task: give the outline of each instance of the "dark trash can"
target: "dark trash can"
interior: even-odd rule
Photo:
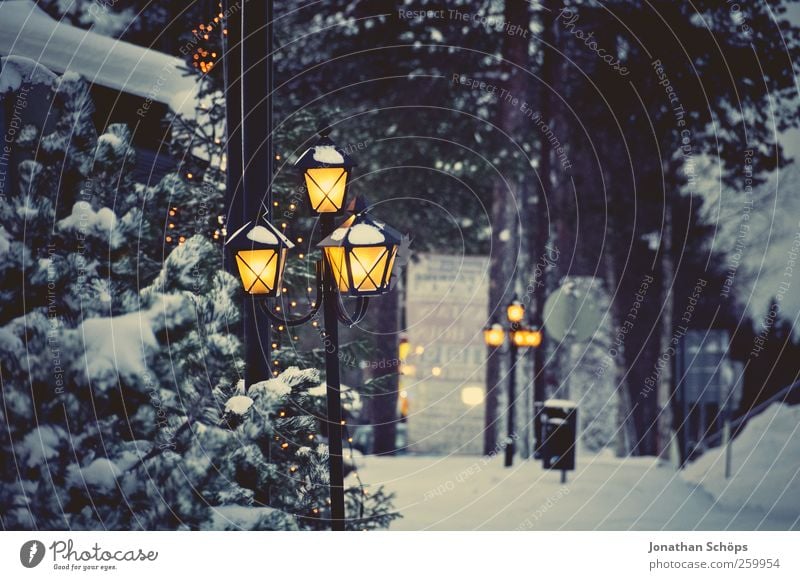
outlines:
[[[570,471],[575,469],[575,454],[577,431],[577,405],[572,401],[560,399],[551,399],[544,402],[539,417],[542,440],[540,451],[544,469]]]

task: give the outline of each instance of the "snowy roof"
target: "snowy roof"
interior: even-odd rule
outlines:
[[[384,223],[373,218],[368,214],[363,212],[350,217],[340,225],[327,237],[318,244],[320,247],[349,245],[354,246],[363,246],[387,244],[399,245],[402,236],[396,230]]]
[[[294,243],[279,230],[270,222],[263,217],[261,224],[256,223],[253,227],[253,221],[247,222],[227,238],[226,245],[247,247],[253,244],[238,239],[246,229],[247,231],[244,237],[253,242],[270,245],[281,245],[289,249],[294,248]]]
[[[353,159],[341,148],[337,146],[326,136],[320,138],[317,142],[303,153],[294,164],[297,168],[304,169],[323,166],[328,167],[339,167],[348,168],[355,165]]]
[[[0,3],[0,55],[11,55],[29,58],[55,72],[62,73],[69,71],[80,74],[90,82],[169,105],[176,111],[186,110],[193,111],[196,91],[196,80],[189,74],[183,61],[166,54],[75,27],[65,22],[56,21],[29,0],[8,0]]]

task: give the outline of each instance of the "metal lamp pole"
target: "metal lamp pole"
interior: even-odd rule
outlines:
[[[330,342],[326,346],[326,387],[330,480],[331,510],[331,530],[336,531],[343,531],[345,526],[344,467],[343,463],[341,386],[340,379],[338,324],[338,296],[335,280],[329,264],[323,260],[322,285],[322,300],[324,312],[324,329],[326,340]],[[322,215],[320,224],[323,238],[329,236],[335,229],[334,218],[330,215]]]
[[[355,204],[353,216],[337,229],[334,213],[324,213],[318,217],[323,240],[317,246],[326,251],[333,247],[340,249],[349,257],[345,267],[348,274],[338,277],[328,254],[317,263],[316,296],[310,311],[303,316],[288,318],[272,311],[266,299],[258,302],[265,315],[272,320],[288,327],[295,327],[316,319],[319,309],[323,309],[323,331],[325,351],[328,447],[329,454],[331,518],[330,523],[332,531],[343,531],[346,523],[343,448],[343,429],[340,374],[338,322],[354,326],[366,316],[369,296],[379,295],[389,290],[392,264],[401,240],[400,234],[384,223],[375,221]],[[377,262],[360,277],[357,267],[364,264],[357,261],[365,255],[358,252],[365,244],[349,240],[349,229],[361,226],[380,234],[384,242],[366,244],[369,249],[383,249],[382,260]],[[267,247],[268,252],[282,252],[294,246],[281,232],[267,222],[259,227],[269,231],[260,233],[263,238],[270,238],[266,234],[270,232],[280,244]],[[358,299],[355,314],[349,314],[340,302],[340,293],[345,292]],[[265,298],[274,298],[280,287],[280,277],[275,274],[274,292]],[[229,243],[234,242],[237,236],[250,236],[238,232]],[[247,250],[248,244],[235,246]],[[350,259],[356,260],[356,267],[351,264]]]
[[[509,337],[510,337],[509,348],[510,365],[508,375],[507,437],[505,449],[505,467],[511,467],[513,464],[513,459],[515,451],[514,441],[515,437],[515,410],[516,388],[516,371],[517,353],[518,349],[514,339],[514,333],[517,328],[518,324],[512,324],[510,328]]]

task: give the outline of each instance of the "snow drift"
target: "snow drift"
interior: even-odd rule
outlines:
[[[734,508],[746,506],[787,516],[800,517],[800,466],[800,407],[792,407],[781,404],[774,404],[749,422],[742,433],[732,443],[732,463],[730,480],[724,478],[725,455],[724,448],[716,449],[705,454],[682,472],[684,479],[701,487],[722,504]]]

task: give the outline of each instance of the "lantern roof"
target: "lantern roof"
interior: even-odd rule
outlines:
[[[338,167],[348,169],[356,165],[353,159],[349,156],[345,150],[337,146],[328,136],[330,132],[330,127],[325,127],[319,131],[320,137],[317,142],[304,152],[295,163],[294,166],[301,169],[305,169],[325,167],[329,167],[333,168]]]
[[[348,217],[336,230],[316,245],[320,247],[338,247],[379,246],[400,245],[403,236],[396,230],[385,223],[374,218],[364,211]]]
[[[246,223],[232,234],[224,244],[233,248],[254,248],[258,246],[278,247],[290,249],[294,247],[294,243],[267,219],[266,214],[258,220],[253,220]]]

